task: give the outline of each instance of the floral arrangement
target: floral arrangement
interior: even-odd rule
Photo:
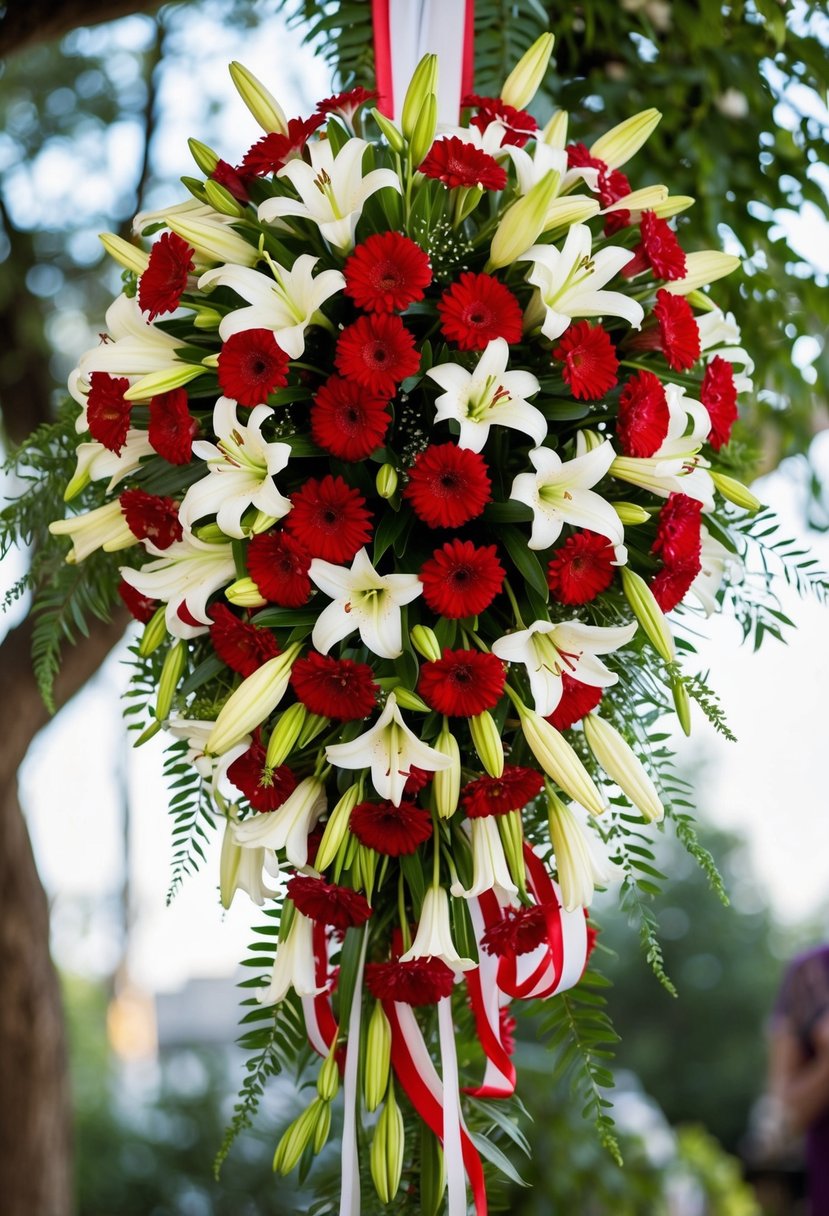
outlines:
[[[548,1001],[580,982],[594,938],[586,908],[615,868],[646,885],[646,835],[665,812],[664,749],[650,727],[671,700],[686,733],[692,696],[714,715],[700,682],[681,672],[674,629],[716,609],[738,566],[735,527],[760,505],[728,472],[728,442],[752,368],[735,325],[701,289],[739,264],[723,252],[685,252],[672,219],[693,203],[657,184],[635,189],[624,172],[660,119],[654,109],[635,115],[588,146],[568,140],[568,114],[558,111],[542,129],[526,109],[549,63],[551,36],[532,46],[495,97],[464,97],[465,126],[437,130],[434,55],[420,62],[397,124],[380,114],[363,88],[322,101],[311,118],[287,120],[269,92],[238,63],[230,71],[264,134],[234,167],[192,140],[200,178],[184,180],[193,198],[134,221],[152,247],[102,237],[125,276],[99,344],[82,356],[69,384],[77,412],[77,466],[65,494],[74,512],[50,528],[70,541],[73,564],[102,549],[123,603],[141,624],[132,712],[143,739],[167,730],[180,869],[190,865],[206,824],[223,822],[219,895],[226,908],[240,890],[269,913],[256,958],[267,966],[245,1014],[249,1041],[276,1053],[307,1040],[321,1058],[315,1098],[280,1138],[273,1166],[286,1173],[326,1144],[336,1094],[343,1089],[341,1213],[360,1212],[360,1153],[383,1205],[402,1187],[429,1212],[466,1213],[468,1184],[479,1216],[488,1208],[481,1156],[501,1161],[490,1137],[493,1102],[515,1092],[511,1001]],[[405,1135],[404,1114],[423,1125],[416,1141]]]

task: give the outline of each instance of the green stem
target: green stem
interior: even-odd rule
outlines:
[[[525,627],[515,595],[508,580],[504,579],[504,588],[511,604],[517,625],[522,629]]]
[[[410,949],[411,943],[408,920],[405,911],[405,902],[404,879],[401,871],[398,881],[398,911],[404,948],[403,954]]]

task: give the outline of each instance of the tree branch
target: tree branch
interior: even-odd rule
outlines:
[[[159,0],[8,0],[4,13],[0,20],[0,56],[4,57],[29,45],[55,40],[75,28],[109,21],[134,13],[154,11],[159,5]]]

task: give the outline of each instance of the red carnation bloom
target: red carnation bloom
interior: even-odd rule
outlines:
[[[310,556],[336,563],[347,563],[371,537],[371,514],[366,510],[364,497],[341,478],[328,475],[321,480],[310,479],[297,491],[291,495],[292,509],[284,521],[286,529],[303,547]]]
[[[225,604],[219,603],[210,609],[209,614],[213,622],[210,628],[210,638],[216,654],[230,669],[246,677],[254,673],[263,663],[281,654],[274,634],[269,630],[238,618]]]
[[[415,765],[412,765],[404,786],[404,793],[412,795],[416,794],[426,786],[434,777],[434,772],[422,769]]]
[[[346,261],[343,270],[346,282],[345,293],[361,309],[377,313],[391,313],[405,310],[409,304],[423,299],[425,289],[433,279],[428,256],[418,244],[397,232],[390,231],[372,235],[356,248]]]
[[[421,357],[415,347],[414,339],[399,317],[393,314],[378,313],[360,318],[342,331],[337,343],[334,362],[341,375],[386,398],[394,396],[398,384],[418,371]]]
[[[625,385],[620,395],[617,425],[617,435],[625,455],[637,457],[650,457],[658,450],[667,435],[670,417],[665,390],[661,381],[654,373],[642,371],[635,374]]]
[[[312,651],[304,658],[296,660],[291,672],[291,684],[298,699],[310,712],[323,717],[345,721],[355,720],[366,717],[375,706],[378,688],[374,682],[372,669],[367,664],[320,655]]]
[[[444,649],[440,660],[424,663],[421,668],[418,691],[427,704],[438,712],[450,716],[472,717],[492,708],[497,704],[503,692],[506,675],[505,664],[494,655],[466,649],[453,651]]]
[[[178,388],[151,398],[149,404],[149,415],[148,438],[151,445],[162,458],[175,465],[189,464],[192,456],[192,442],[199,429],[198,421],[189,413],[187,391],[183,388]]]
[[[555,710],[547,719],[557,730],[562,731],[568,729],[599,705],[603,690],[575,679],[564,672],[562,678],[562,696]]]
[[[419,167],[419,171],[428,177],[440,180],[450,189],[479,186],[487,190],[503,190],[507,181],[507,173],[493,157],[458,137],[453,136],[437,140]]]
[[[615,574],[615,550],[606,537],[587,531],[573,533],[555,552],[548,565],[547,576],[548,585],[555,599],[562,604],[577,605],[589,602],[611,585]]]
[[[117,586],[117,593],[127,609],[134,618],[142,624],[146,624],[151,620],[160,603],[144,595],[131,585],[122,579]]]
[[[513,957],[533,952],[547,937],[547,922],[544,908],[539,905],[520,907],[504,907],[501,919],[489,927],[481,938],[481,943],[487,953],[501,957]]]
[[[286,885],[287,893],[300,913],[312,919],[334,927],[342,931],[364,924],[372,916],[372,909],[364,895],[352,889],[328,883],[321,879],[296,874]]]
[[[292,158],[299,155],[310,137],[325,121],[324,114],[316,114],[305,120],[298,118],[289,120],[287,133],[273,132],[265,135],[252,145],[245,155],[240,167],[240,173],[257,176],[265,176],[276,173]]]
[[[450,442],[442,445],[431,445],[419,454],[409,472],[409,480],[403,492],[420,520],[432,527],[458,527],[481,513],[491,496],[491,483],[483,456]]]
[[[501,590],[505,572],[498,560],[496,546],[478,548],[472,542],[455,539],[434,552],[421,568],[419,575],[423,588],[423,597],[429,608],[438,615],[451,619],[474,616],[484,611]]]
[[[675,566],[665,566],[651,579],[650,588],[661,610],[666,613],[672,611],[684,598],[701,569],[700,559],[682,563]]]
[[[501,337],[511,344],[521,340],[523,315],[517,299],[509,289],[493,276],[483,273],[464,272],[443,294],[437,306],[441,321],[441,330],[448,341],[455,342],[461,350],[483,350],[491,340]]]
[[[432,836],[432,820],[428,811],[409,802],[402,802],[397,808],[389,801],[375,802],[362,802],[353,808],[350,819],[350,829],[361,843],[381,854],[395,857],[415,853],[419,845]]]
[[[618,169],[611,170],[604,161],[599,158],[592,156],[584,144],[574,144],[567,147],[568,167],[589,167],[598,169],[598,191],[601,205],[604,209],[631,192],[630,184],[626,176]],[[628,210],[620,210],[605,217],[605,233],[609,235],[629,225],[631,216]]]
[[[129,528],[139,540],[149,540],[157,549],[167,549],[175,542],[181,540],[183,532],[178,516],[178,502],[171,498],[154,496],[140,489],[126,490],[120,496],[120,506]]]
[[[503,814],[522,809],[533,799],[539,795],[544,785],[543,775],[535,769],[506,765],[500,777],[482,776],[467,784],[461,792],[460,801],[468,818],[477,818]]]
[[[584,320],[571,324],[553,352],[553,358],[564,362],[563,377],[577,399],[598,400],[613,388],[617,382],[618,362],[613,344],[608,334],[600,324],[592,325]]]
[[[708,439],[715,451],[719,451],[730,439],[732,427],[738,416],[737,401],[737,393],[731,364],[719,356],[714,356],[706,367],[701,387],[700,398],[709,415],[711,423]]]
[[[92,372],[90,378],[90,389],[87,399],[87,425],[92,438],[119,456],[126,439],[130,424],[132,403],[124,398],[131,384],[127,377],[115,378],[104,372]]]
[[[635,258],[625,266],[621,272],[625,278],[631,278],[650,268],[656,278],[670,281],[682,278],[686,272],[686,256],[675,233],[666,220],[660,218],[652,211],[643,212],[640,222],[641,241],[634,249]]]
[[[355,382],[331,376],[317,392],[310,412],[311,432],[315,443],[339,459],[354,461],[366,459],[383,441],[390,421],[386,398],[375,395]]]
[[[287,375],[290,362],[289,357],[278,345],[271,330],[260,328],[242,331],[229,337],[224,343],[218,357],[218,380],[223,393],[244,406],[251,407],[264,403],[271,392],[287,383]]]
[[[231,783],[241,791],[253,809],[262,812],[274,811],[285,802],[297,787],[297,778],[291,769],[284,765],[270,770],[266,764],[266,751],[260,742],[255,742],[227,768],[227,776]]]
[[[701,519],[702,503],[682,493],[671,493],[659,514],[656,537],[650,551],[659,555],[664,563],[672,567],[690,562],[696,564],[698,574],[701,549]]]
[[[163,314],[175,311],[182,295],[187,286],[188,274],[194,270],[194,249],[184,240],[173,232],[164,232],[151,250],[147,267],[140,277],[138,283],[138,300],[141,310],[147,313],[150,321]]]
[[[451,995],[454,985],[454,972],[442,960],[433,958],[420,958],[405,962],[369,963],[365,965],[364,978],[366,987],[376,999],[418,1006],[437,1004],[440,999]]]
[[[701,352],[699,330],[690,305],[685,298],[662,289],[658,291],[653,311],[658,323],[661,349],[670,367],[676,371],[685,371],[691,368]]]
[[[351,122],[357,109],[367,101],[377,98],[378,94],[376,90],[368,90],[361,86],[358,86],[349,91],[343,92],[318,102],[315,108],[317,112],[326,116],[332,114],[338,114],[347,122]]]
[[[304,548],[291,537],[282,532],[274,530],[252,536],[246,555],[247,569],[262,596],[281,607],[294,608],[302,606],[310,598],[312,587],[308,574],[311,558]]]
[[[526,111],[517,109],[503,102],[501,98],[490,98],[468,93],[462,100],[462,108],[475,107],[477,112],[470,120],[470,125],[475,127],[483,133],[494,122],[498,122],[505,130],[502,146],[510,145],[523,147],[529,139],[533,137],[538,128],[536,120]]]

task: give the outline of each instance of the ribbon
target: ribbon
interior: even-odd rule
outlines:
[[[458,125],[461,98],[472,90],[474,70],[474,0],[372,0],[378,109],[389,118],[400,117],[407,88],[418,63],[426,53],[438,53],[437,115],[439,124]]]
[[[361,1210],[360,1178],[356,1131],[356,1116],[362,999],[362,982],[368,938],[368,932],[363,928],[362,943],[357,968],[349,1018],[343,1083],[344,1099],[344,1116],[342,1136],[341,1165],[342,1175],[339,1216],[360,1216]]]
[[[324,923],[316,920],[313,931],[313,946],[315,962],[315,981],[318,988],[323,989],[319,994],[302,996],[301,1001],[307,1037],[312,1048],[322,1057],[326,1057],[338,1033],[338,1024],[334,1016],[331,1003],[329,979],[328,934]]]
[[[465,975],[469,995],[479,1040],[485,1053],[486,1065],[483,1081],[479,1087],[467,1087],[464,1091],[475,1097],[505,1098],[514,1093],[516,1082],[516,1071],[509,1054],[503,1044],[501,1034],[501,1008],[509,1003],[509,997],[498,988],[499,959],[481,947],[481,940],[493,919],[500,919],[500,906],[493,892],[488,892],[479,899],[469,899],[468,906],[479,953],[479,966]]]

